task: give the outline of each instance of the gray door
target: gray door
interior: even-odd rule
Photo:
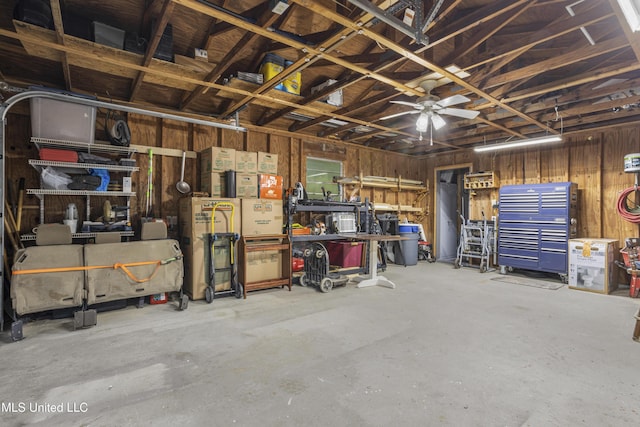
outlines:
[[[446,261],[453,262],[457,256],[458,234],[457,194],[458,186],[456,183],[442,182],[438,182],[437,195],[438,202],[436,207],[437,217],[437,225],[436,258],[440,261]]]

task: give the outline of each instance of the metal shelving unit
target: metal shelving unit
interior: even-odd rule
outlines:
[[[45,196],[73,196],[86,198],[86,208],[85,219],[90,221],[91,197],[127,197],[127,222],[130,222],[130,202],[129,198],[137,194],[133,192],[109,191],[64,190],[37,188],[39,189],[27,189],[26,194],[35,195],[40,200],[40,219],[41,225],[45,220]],[[69,149],[89,153],[96,152],[121,155],[129,157],[138,150],[133,148],[116,146],[105,144],[58,140],[36,137],[32,137],[30,141],[39,148],[46,147]],[[129,176],[134,172],[139,171],[139,167],[114,164],[67,162],[30,159],[28,163],[40,173],[44,167],[53,167],[69,169],[101,169],[113,172],[124,173]],[[73,238],[88,238],[95,237],[95,233],[88,232],[72,233]],[[25,241],[33,240],[35,237],[31,235],[23,235],[20,240]],[[120,231],[121,236],[132,236],[133,232],[129,230]]]
[[[37,169],[40,167],[60,167],[78,169],[106,169],[111,171],[124,172],[135,172],[140,171],[138,167],[114,165],[109,165],[93,163],[75,163],[52,161],[30,159],[29,164],[33,167]]]

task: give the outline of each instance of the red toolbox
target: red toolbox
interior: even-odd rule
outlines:
[[[78,163],[78,154],[76,151],[59,149],[45,148],[39,149],[39,156],[41,160],[63,162]]]

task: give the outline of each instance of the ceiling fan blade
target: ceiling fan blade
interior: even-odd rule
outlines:
[[[454,95],[452,96],[447,98],[441,99],[441,100],[437,102],[437,105],[443,108],[449,107],[450,106],[468,102],[470,102],[470,99],[462,95]]]
[[[398,104],[403,105],[410,106],[417,109],[422,109],[423,107],[423,105],[418,103],[402,101],[390,101],[390,103]]]
[[[406,111],[390,115],[381,118],[378,120],[386,120],[391,118],[398,117],[403,115],[412,114],[417,114],[421,112],[418,110],[414,110],[412,111]]]
[[[446,121],[441,117],[437,114],[433,114],[431,117],[433,125],[433,127],[437,130],[438,130],[444,126],[446,125]]]
[[[468,110],[456,108],[445,108],[438,110],[438,114],[445,114],[457,117],[468,119],[474,119],[479,115],[479,111]]]

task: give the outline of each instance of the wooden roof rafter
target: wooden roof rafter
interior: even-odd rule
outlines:
[[[160,42],[160,41],[173,12],[174,4],[171,0],[164,0],[160,14],[157,22],[156,27],[153,31],[142,61],[142,67],[148,67]],[[145,72],[140,71],[132,84],[129,99],[129,101],[133,101],[138,94],[144,78]]]
[[[471,85],[456,75],[450,72],[444,68],[422,58],[414,53],[403,48],[396,43],[365,28],[363,28],[357,24],[346,20],[339,15],[310,0],[290,0],[293,2],[332,19],[346,27],[362,30],[362,34],[381,44],[429,70],[439,73],[478,96],[512,112],[512,113],[537,126],[544,130],[556,133],[553,129],[550,129],[545,125],[513,108],[479,89]],[[401,89],[406,85],[401,85],[397,89]],[[415,90],[407,92],[415,94]]]
[[[247,48],[250,43],[257,37],[256,33],[246,31],[239,42],[234,45],[205,78],[204,81],[214,82],[218,80],[228,69],[231,64],[231,60],[237,55]],[[206,94],[210,88],[207,87],[199,87],[182,98],[180,109],[185,109],[200,96]],[[275,14],[262,15],[257,24],[265,28],[271,25],[281,17]],[[214,37],[213,35],[209,37],[210,42]],[[261,7],[253,9],[264,9],[264,5]]]
[[[61,10],[60,0],[50,0],[50,4],[57,41],[62,44],[65,44],[65,35]],[[68,58],[66,53],[63,53],[61,63],[65,81],[66,89],[72,92],[73,88]]]

